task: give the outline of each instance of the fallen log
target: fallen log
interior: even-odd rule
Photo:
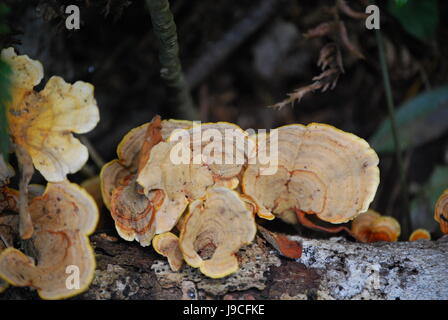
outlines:
[[[302,299],[448,299],[448,235],[437,241],[425,241],[365,244],[352,242],[339,238],[332,238],[328,240],[308,239],[295,236],[290,238],[302,243],[303,248],[302,257],[296,260],[288,259],[278,255],[275,250],[260,238],[239,252],[240,268],[239,272],[222,279],[211,279],[204,276],[197,270],[185,265],[179,273],[171,271],[166,260],[155,253],[152,248],[144,248],[135,243],[126,242],[104,234],[95,234],[91,239],[95,249],[97,260],[97,267],[95,278],[88,291],[73,299]],[[33,289],[11,287],[0,295],[0,299],[36,299],[37,295]]]

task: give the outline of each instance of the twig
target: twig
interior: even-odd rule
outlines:
[[[401,192],[403,199],[403,211],[398,213],[397,217],[402,226],[402,237],[407,239],[412,229],[412,226],[409,215],[410,211],[409,194],[406,181],[406,171],[402,155],[401,148],[400,139],[395,116],[395,111],[391,86],[387,64],[385,54],[384,44],[381,32],[378,28],[376,31],[376,37],[378,48],[382,74],[388,109],[391,125],[395,149],[396,158],[399,170],[399,175],[401,187]]]
[[[190,88],[194,88],[198,85],[210,74],[239,46],[251,35],[262,26],[273,12],[277,1],[273,0],[262,0],[260,4],[245,18],[228,31],[223,38],[211,46],[207,52],[198,58],[191,68],[186,73],[187,82]]]
[[[105,162],[100,155],[93,146],[88,138],[84,136],[80,136],[79,138],[83,144],[87,147],[90,156],[98,168],[100,169],[104,166]]]
[[[168,0],[145,0],[149,10],[154,31],[159,43],[159,60],[161,64],[161,76],[167,84],[169,88],[173,89],[175,93],[174,99],[179,111],[179,116],[191,120],[198,119],[199,115],[193,104],[191,94],[185,80],[179,57],[179,50],[176,27],[170,8]]]

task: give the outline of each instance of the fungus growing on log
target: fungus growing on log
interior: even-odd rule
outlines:
[[[431,240],[431,236],[429,232],[425,229],[417,229],[413,231],[409,238],[409,241],[415,241],[423,239],[430,240]]]
[[[171,232],[168,232],[157,235],[153,238],[152,245],[156,252],[166,257],[167,257],[170,268],[174,271],[179,271],[183,264],[184,259],[181,251],[179,247],[179,238]]]
[[[197,127],[193,126],[187,130],[179,131],[174,131],[166,142],[161,142],[152,148],[148,161],[138,176],[137,181],[144,189],[145,194],[149,195],[156,190],[163,190],[165,200],[156,214],[156,233],[158,234],[170,231],[176,224],[190,202],[203,197],[208,189],[214,186],[222,186],[234,188],[239,184],[238,177],[246,161],[246,143],[247,133],[235,125],[227,123],[209,123]],[[226,154],[225,144],[232,146],[232,154]],[[235,138],[244,142],[239,144],[235,144]],[[234,152],[233,146],[236,146],[236,152]],[[228,162],[223,160],[231,158]],[[231,136],[226,132],[232,132]]]
[[[401,231],[400,225],[396,219],[392,217],[386,216],[381,216],[372,223],[371,229],[371,233],[370,237],[369,242],[385,241],[389,242],[393,242],[397,241],[400,235]]]
[[[80,293],[88,287],[93,278],[95,267],[95,259],[93,250],[89,242],[88,235],[92,233],[97,223],[98,217],[98,210],[94,200],[82,189],[75,184],[66,181],[58,183],[49,183],[44,194],[35,198],[30,202],[29,209],[35,229],[31,241],[36,253],[34,257],[28,256],[15,248],[9,247],[2,251],[0,255],[0,277],[15,286],[30,286],[37,289],[40,297],[44,299],[59,299],[69,297]],[[69,283],[70,273],[76,273],[80,283]]]
[[[369,242],[372,233],[371,229],[373,222],[381,216],[379,213],[371,209],[366,212],[361,214],[352,221],[351,228],[352,233],[356,236],[359,241],[364,242]]]
[[[400,235],[401,231],[400,225],[396,219],[392,217],[388,216],[382,216],[377,212],[373,210],[369,209],[368,211],[360,215],[353,220],[351,230],[354,235],[359,241],[364,242],[373,242],[382,241],[393,242],[397,241]]]
[[[80,81],[70,84],[66,83],[62,78],[55,76],[51,77],[42,91],[37,92],[32,89],[43,79],[43,69],[40,62],[32,60],[27,56],[17,56],[12,47],[2,51],[2,58],[11,65],[13,71],[12,80],[12,100],[7,106],[7,116],[13,143],[23,148],[30,156],[34,165],[41,173],[47,181],[54,182],[63,181],[68,173],[75,173],[85,164],[88,158],[88,149],[73,137],[72,133],[86,133],[93,129],[99,121],[99,111],[93,95],[94,88],[91,84]]]
[[[379,182],[378,156],[369,146],[367,142],[353,134],[347,133],[328,125],[313,123],[307,126],[294,124],[281,127],[277,130],[278,162],[277,171],[273,175],[261,174],[267,167],[261,163],[249,164],[243,176],[242,185],[243,192],[255,201],[259,215],[264,216],[275,215],[290,223],[298,222],[294,209],[298,209],[309,214],[315,214],[322,220],[332,223],[342,223],[353,219],[359,214],[366,211],[376,192]],[[272,133],[265,137],[257,137],[258,152],[266,154],[270,144],[276,142],[271,140]]]
[[[436,204],[434,213],[434,217],[436,221],[440,224],[440,229],[443,233],[448,234],[448,189],[446,189],[439,198]]]
[[[109,208],[117,230],[120,236],[124,239],[130,241],[136,240],[143,246],[149,246],[155,233],[155,213],[160,207],[164,199],[163,191],[157,190],[146,195],[141,192],[141,188],[136,182],[137,175],[145,164],[154,146],[167,139],[173,130],[189,127],[192,122],[175,120],[162,120],[157,115],[152,121],[131,130],[120,143],[117,149],[118,158],[106,164],[102,169],[100,174],[102,195],[105,205]]]
[[[257,230],[253,214],[240,197],[238,193],[227,188],[219,187],[214,187],[207,191],[203,200],[195,200],[189,206],[189,211],[182,228],[179,241],[181,250],[186,263],[195,268],[199,268],[202,273],[212,278],[221,278],[237,271],[239,267],[238,260],[235,254],[238,252],[241,247],[252,242],[256,234]]]

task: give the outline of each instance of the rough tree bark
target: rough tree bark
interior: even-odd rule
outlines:
[[[159,256],[150,248],[143,248],[134,243],[127,243],[104,234],[98,234],[92,237],[97,257],[97,269],[95,279],[88,291],[74,299],[202,299],[207,298],[222,299],[419,299],[448,299],[448,235],[437,241],[426,241],[366,244],[348,242],[341,238],[333,238],[329,240],[317,240],[292,237],[303,242],[303,256],[296,261],[281,257],[259,237],[254,244],[240,251],[241,268],[239,272],[224,279],[211,279],[204,277],[196,270],[185,265],[180,273],[172,272],[164,258]],[[9,288],[4,294],[0,295],[0,299],[28,299],[37,297],[34,291],[27,288]]]

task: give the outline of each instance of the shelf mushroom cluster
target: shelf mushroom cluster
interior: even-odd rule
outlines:
[[[191,122],[175,120],[162,120],[157,116],[150,122],[130,131],[124,138],[117,150],[118,158],[105,165],[101,173],[101,183],[104,200],[111,212],[117,230],[121,237],[129,241],[136,240],[143,246],[153,245],[156,251],[167,257],[172,270],[179,270],[184,262],[212,278],[221,278],[238,270],[238,260],[236,256],[240,248],[252,242],[257,230],[255,215],[268,220],[277,217],[291,223],[296,223],[295,210],[317,215],[320,219],[337,224],[349,221],[366,211],[374,197],[379,183],[378,156],[363,139],[327,125],[313,123],[307,126],[299,125],[290,125],[278,128],[274,141],[273,133],[266,135],[250,135],[234,124],[220,122],[197,125]],[[205,157],[195,162],[195,146],[200,146],[200,150],[212,149],[217,137],[211,139],[207,134],[210,130],[219,134],[231,129],[243,144],[237,144],[226,135],[219,141],[223,147],[227,143],[234,144],[236,152],[229,156],[227,148],[215,149],[212,155],[233,157],[234,162],[216,163]],[[276,170],[268,174],[262,174],[268,169],[266,163],[259,160],[257,154],[270,152],[271,144],[276,144],[278,157]],[[186,162],[174,162],[171,155],[187,151]],[[184,133],[193,139],[178,144]],[[202,135],[194,135],[198,130]]]
[[[8,285],[34,287],[42,299],[59,299],[73,296],[87,289],[93,278],[96,263],[94,254],[88,237],[95,229],[99,215],[97,205],[91,196],[83,189],[67,180],[67,174],[78,172],[88,159],[88,149],[74,137],[72,133],[85,133],[93,129],[99,121],[99,112],[93,93],[94,89],[91,84],[80,81],[70,84],[65,82],[62,78],[54,76],[49,79],[43,90],[38,92],[34,88],[43,79],[43,68],[41,63],[24,55],[17,55],[12,47],[1,51],[1,58],[8,63],[12,69],[11,84],[11,99],[6,106],[10,138],[19,164],[20,178],[19,191],[8,187],[9,179],[15,173],[0,153],[0,291],[5,290]],[[46,187],[29,184],[34,172],[35,167],[48,182]]]

